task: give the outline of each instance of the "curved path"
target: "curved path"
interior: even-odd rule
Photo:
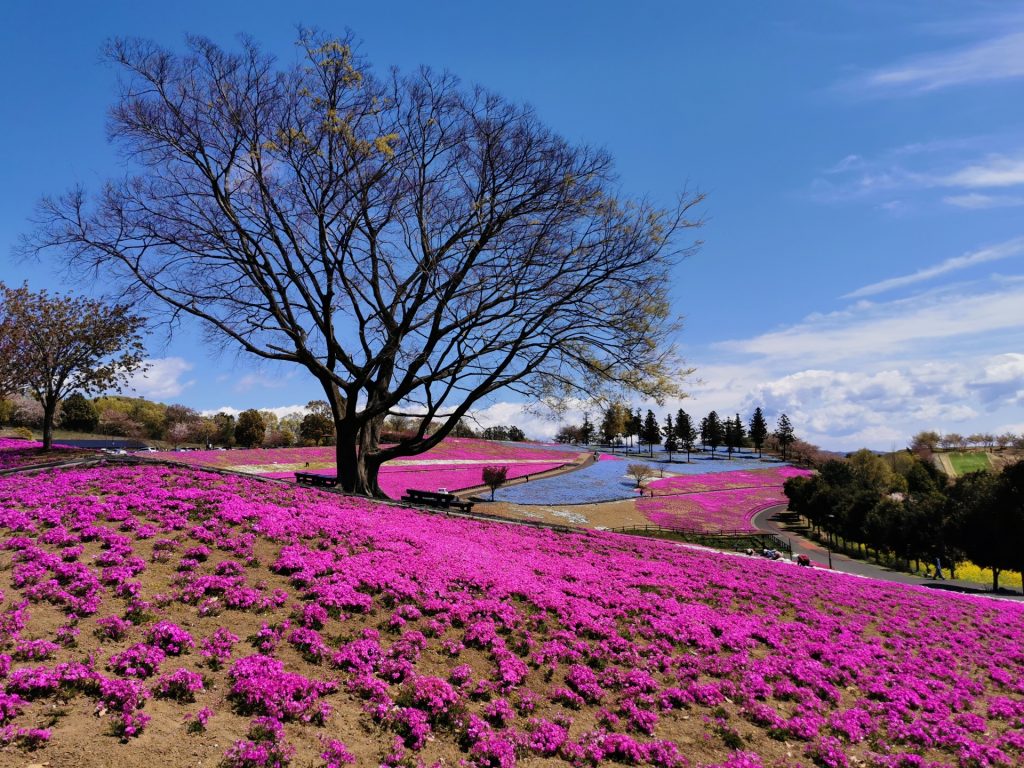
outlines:
[[[851,558],[839,552],[831,551],[831,562],[833,570],[870,578],[948,591],[979,594],[995,597],[1024,601],[1024,596],[1020,592],[1002,591],[995,595],[974,582],[952,579],[936,580],[892,569],[863,560]],[[767,508],[754,516],[752,523],[760,531],[778,535],[790,543],[794,555],[806,554],[817,567],[829,568],[829,549],[822,544],[812,541],[773,519],[776,515],[787,511],[787,505],[783,504]]]

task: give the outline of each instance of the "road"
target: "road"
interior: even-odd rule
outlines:
[[[916,585],[934,589],[966,593],[980,594],[1024,602],[1024,596],[1018,591],[1001,590],[996,596],[988,589],[980,587],[977,583],[951,579],[941,580],[934,580],[891,569],[863,560],[855,559],[833,551],[831,555],[832,570],[893,582]],[[829,552],[826,547],[802,536],[772,518],[777,514],[786,511],[786,505],[779,505],[757,513],[752,522],[761,531],[778,535],[791,544],[794,557],[800,554],[806,554],[817,567],[829,568]]]

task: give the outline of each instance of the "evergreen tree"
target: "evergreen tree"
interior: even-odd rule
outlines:
[[[662,427],[662,432],[664,439],[664,446],[669,455],[669,461],[672,462],[673,453],[679,449],[679,441],[676,432],[675,426],[672,415],[668,413],[664,427]]]
[[[580,438],[584,445],[589,445],[594,435],[594,425],[589,419],[589,414],[584,414],[584,418],[582,426],[580,428]]]
[[[648,410],[643,422],[641,436],[642,440],[647,443],[649,447],[650,454],[653,458],[653,445],[660,443],[661,437],[661,430],[656,417],[652,411]]]
[[[732,418],[728,416],[724,423],[724,442],[727,448],[727,452],[730,460],[734,451],[738,445],[738,440],[736,426]]]
[[[80,393],[76,392],[70,395],[62,404],[60,422],[62,427],[69,430],[85,432],[89,433],[94,432],[99,422],[99,412],[93,403]]]
[[[733,450],[738,450],[745,445],[746,437],[746,431],[738,412],[731,422],[731,443],[727,440],[730,450],[730,456]]]
[[[680,446],[686,450],[687,454],[687,463],[690,463],[690,452],[692,451],[697,438],[697,433],[691,418],[683,409],[679,409],[676,415],[676,423],[675,427],[676,433]]]
[[[708,415],[703,423],[705,433],[702,437],[702,441],[711,446],[712,452],[713,459],[718,446],[722,445],[724,438],[724,430],[723,425],[716,411],[712,410]]]
[[[782,454],[783,461],[786,459],[788,447],[795,441],[795,434],[791,423],[786,414],[782,412],[778,419],[775,433],[775,437],[779,444]]]
[[[762,446],[768,435],[768,427],[761,408],[757,406],[749,422],[749,435],[751,441],[758,452],[760,458],[762,455]]]
[[[638,444],[642,439],[643,422],[640,411],[638,408],[634,414],[627,414],[629,434],[637,436]]]

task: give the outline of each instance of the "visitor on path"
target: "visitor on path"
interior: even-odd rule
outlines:
[[[939,580],[937,579],[945,580],[942,570],[941,560],[939,556],[935,557],[934,565],[935,571],[933,577],[932,575],[933,580]]]

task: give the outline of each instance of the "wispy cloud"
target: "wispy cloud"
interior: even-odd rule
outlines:
[[[1019,341],[1024,335],[1024,280],[989,278],[883,302],[858,301],[840,310],[808,316],[801,322],[748,338],[713,344],[705,353],[691,355],[705,384],[693,389],[687,409],[699,415],[715,407],[719,412],[747,414],[760,405],[771,417],[783,411],[791,417],[800,436],[829,449],[850,450],[863,446],[882,449],[906,445],[911,435],[926,428],[942,431],[1005,431],[1006,425],[1018,419],[1024,399],[1024,356]],[[1024,250],[1024,238],[986,250]]]
[[[991,155],[982,163],[970,165],[943,178],[938,182],[945,186],[971,188],[997,188],[1015,186],[1024,184],[1024,158],[1012,158],[999,155]]]
[[[883,93],[923,93],[960,85],[1024,77],[1024,32],[1013,32],[997,37],[988,39],[967,47],[922,55],[875,70],[856,84],[870,92]]]
[[[960,195],[955,195],[943,197],[943,203],[956,207],[974,210],[1009,207],[1016,207],[1024,205],[1024,196],[1004,195],[989,195],[973,192]]]
[[[843,298],[860,298],[874,295],[930,280],[936,277],[980,264],[1008,258],[1024,252],[1024,236],[989,247],[984,248],[955,257],[950,258],[936,265],[922,269],[910,274],[894,277],[864,286],[844,295]]]
[[[1007,152],[989,154],[983,157],[964,157],[972,144],[971,140],[950,140],[898,147],[880,153],[876,156],[848,155],[829,167],[823,169],[811,185],[811,194],[817,201],[831,203],[857,201],[874,202],[881,210],[892,211],[894,199],[901,213],[911,205],[904,197],[913,196],[917,203],[940,203],[970,210],[1024,205],[1024,195],[992,194],[987,190],[1006,190],[1024,186],[1024,152],[1018,143]],[[1009,140],[992,139],[1008,144]]]
[[[808,318],[799,324],[746,339],[720,342],[712,346],[716,349],[780,361],[798,361],[806,367],[831,365],[838,362],[871,361],[908,353],[922,354],[926,350],[939,350],[957,341],[1011,330],[1024,332],[1024,317],[1019,310],[1024,304],[1024,285],[1012,282],[985,292],[958,295],[949,291],[939,291],[883,303],[860,302],[844,310]]]

